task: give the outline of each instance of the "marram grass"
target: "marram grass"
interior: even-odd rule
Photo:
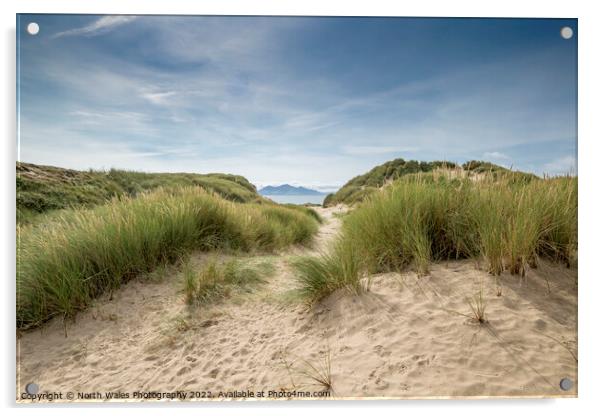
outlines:
[[[252,204],[236,204],[197,188],[191,188],[161,189],[135,198],[123,197],[92,209],[66,210],[49,222],[33,226],[19,226],[17,230],[17,326],[22,327],[35,326],[54,316],[72,317],[76,312],[85,308],[93,298],[106,291],[116,288],[123,282],[141,273],[150,271],[163,264],[174,261],[191,250],[225,249],[247,251],[271,251],[293,244],[308,244],[319,227],[314,218],[300,211],[274,205]]]
[[[302,257],[294,260],[292,264],[296,272],[296,277],[299,284],[298,295],[310,303],[319,300],[323,298],[335,290],[341,288],[345,288],[355,294],[359,293],[362,289],[360,282],[361,269],[358,260],[360,253],[356,252],[354,246],[349,244],[346,240],[340,239],[330,252],[323,253],[317,257]]]
[[[272,264],[266,261],[256,264],[235,259],[231,259],[221,262],[212,257],[200,269],[196,269],[189,263],[184,263],[183,272],[184,290],[186,301],[189,305],[194,306],[214,302],[227,297],[234,291],[250,291],[254,286],[265,282],[265,278],[275,272]]]
[[[428,274],[430,262],[449,259],[470,258],[483,259],[487,269],[494,276],[506,270],[513,274],[524,276],[528,267],[537,267],[538,259],[545,258],[563,263],[569,266],[576,264],[577,252],[577,178],[565,177],[538,179],[510,173],[502,175],[485,174],[475,178],[457,178],[436,172],[425,174],[407,175],[376,192],[345,217],[341,235],[331,252],[320,257],[302,259],[296,262],[297,275],[301,290],[309,300],[318,300],[339,287],[357,288],[361,277],[367,274],[412,268],[419,274]]]
[[[195,186],[217,194],[225,199],[237,202],[256,202],[261,203],[266,201],[257,193],[255,186],[242,176],[216,173],[210,174],[176,173],[147,173],[112,169],[108,171],[81,171],[17,162],[16,171],[16,188],[17,222],[22,225],[29,223],[45,222],[58,214],[64,209],[80,207],[92,207],[104,204],[114,197],[125,196],[135,196],[161,188],[173,188],[189,186]]]

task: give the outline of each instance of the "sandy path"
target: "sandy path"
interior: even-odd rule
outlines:
[[[190,311],[184,304],[180,282],[176,275],[160,283],[132,281],[115,293],[112,300],[103,297],[89,310],[79,315],[75,324],[69,326],[66,339],[61,321],[52,322],[40,329],[23,334],[18,345],[20,353],[18,392],[30,381],[38,383],[42,391],[121,392],[149,391],[171,392],[178,390],[218,393],[237,391],[320,391],[304,373],[308,361],[317,366],[330,356],[334,397],[506,396],[576,395],[576,387],[565,393],[557,387],[561,377],[577,380],[576,345],[576,271],[544,264],[538,270],[530,270],[525,281],[510,275],[501,276],[502,294],[498,296],[496,280],[476,268],[474,262],[462,261],[433,265],[430,276],[419,278],[412,272],[400,274],[390,273],[373,277],[370,291],[358,298],[337,292],[310,311],[288,296],[295,284],[288,261],[292,255],[314,254],[326,248],[336,235],[340,224],[333,208],[319,210],[325,219],[312,249],[296,249],[276,256],[274,260],[277,272],[269,282],[254,293],[230,299],[216,306]],[[488,325],[477,325],[464,315],[470,313],[465,296],[476,293],[482,286],[487,302]]]

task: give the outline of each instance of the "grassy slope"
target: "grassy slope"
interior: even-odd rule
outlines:
[[[216,193],[226,199],[237,202],[248,202],[261,200],[254,186],[242,176],[223,174],[157,173],[145,173],[119,170],[101,171],[80,171],[18,162],[16,167],[17,173],[17,222],[23,224],[37,220],[39,214],[71,207],[91,207],[105,203],[115,196],[134,196],[140,193],[162,187],[171,188],[179,186],[198,186],[208,191]]]
[[[362,201],[386,184],[405,175],[419,173],[431,172],[437,169],[444,168],[461,170],[470,173],[483,173],[502,174],[510,172],[502,167],[488,162],[480,161],[470,161],[460,166],[452,162],[439,161],[427,162],[421,162],[413,160],[406,161],[406,160],[399,158],[375,167],[368,172],[352,179],[334,194],[328,195],[324,201],[324,206],[331,206],[341,203],[352,205]],[[528,174],[520,174],[528,176],[535,176]]]
[[[246,252],[253,251],[269,252],[294,244],[308,244],[318,230],[318,221],[309,211],[274,204],[235,203],[196,187],[162,188],[133,197],[125,196],[88,209],[77,208],[60,210],[53,216],[32,224],[18,226],[17,285],[17,326],[22,327],[36,326],[54,316],[72,317],[102,293],[117,287],[123,282],[141,273],[152,271],[160,266],[177,260],[192,250],[210,250],[221,249]]]
[[[300,206],[283,206],[262,198],[244,177],[226,174],[144,173],[118,170],[102,171],[81,171],[22,163],[17,163],[17,326],[22,327],[37,326],[53,316],[71,317],[84,308],[98,295],[141,273],[149,272],[180,259],[192,250],[272,251],[294,244],[308,244],[312,239],[322,219],[313,209]]]
[[[483,258],[489,272],[496,276],[506,269],[511,273],[524,276],[528,267],[537,267],[538,259],[545,258],[572,266],[577,264],[577,178],[564,177],[533,180],[531,176],[518,173],[485,173],[477,178],[455,178],[443,171],[423,174],[406,175],[359,205],[345,218],[341,236],[330,252],[318,257],[303,258],[295,264],[302,292],[310,300],[317,300],[338,288],[344,287],[354,291],[358,291],[360,278],[368,274],[411,267],[420,274],[428,273],[430,262],[452,258]]]

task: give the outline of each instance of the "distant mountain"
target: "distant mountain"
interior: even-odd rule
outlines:
[[[267,186],[262,188],[258,191],[260,195],[268,196],[271,195],[325,195],[318,191],[300,186],[298,187],[287,184],[277,186]]]

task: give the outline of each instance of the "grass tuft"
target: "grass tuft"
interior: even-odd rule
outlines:
[[[346,289],[352,293],[359,294],[363,289],[360,280],[361,276],[360,269],[361,265],[359,261],[360,257],[355,253],[351,247],[346,247],[342,241],[339,241],[331,253],[324,253],[317,257],[303,257],[293,260],[292,265],[296,272],[296,280],[299,287],[297,291],[301,298],[305,300],[309,305],[319,301],[334,291],[341,288]]]
[[[321,387],[323,391],[327,391],[334,392],[333,386],[332,369],[332,359],[329,345],[324,352],[320,352],[318,360],[314,362],[303,358],[299,358],[294,362],[288,362],[285,352],[281,351],[280,356],[280,360],[283,366],[287,371],[289,377],[293,388],[303,388],[317,386]],[[300,383],[295,382],[295,376],[299,376],[305,381]]]
[[[477,293],[470,298],[467,299],[467,302],[471,310],[472,314],[472,318],[478,323],[483,324],[487,322],[486,316],[485,314],[487,305],[483,293],[482,287]]]
[[[184,290],[186,298],[186,302],[190,305],[198,305],[205,304],[229,297],[233,290],[240,291],[248,291],[255,285],[265,282],[265,278],[274,271],[273,270],[271,263],[263,263],[255,265],[247,264],[239,260],[231,260],[221,263],[214,258],[208,261],[200,270],[195,270],[190,263],[185,264],[183,271],[184,283]]]

